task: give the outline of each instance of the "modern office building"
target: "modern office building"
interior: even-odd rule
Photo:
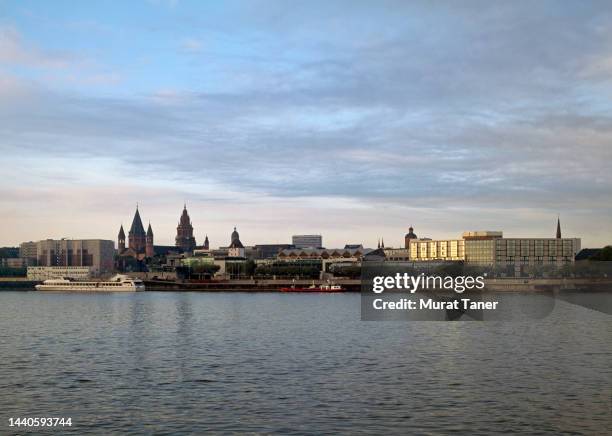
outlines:
[[[96,239],[80,240],[63,239],[59,240],[48,239],[36,242],[37,248],[37,261],[39,266],[54,267],[90,267],[91,273],[95,275],[113,270],[114,264],[113,260],[115,251],[113,241]]]
[[[322,242],[322,235],[292,235],[292,244],[297,248],[319,248],[323,247]]]
[[[580,250],[580,238],[504,238],[502,231],[476,231],[474,232],[464,232],[461,239],[453,240],[430,240],[414,239],[410,240],[410,261],[464,261],[470,264],[496,266],[525,265],[542,265],[553,264],[557,266],[574,262],[575,256]]]
[[[26,259],[29,265],[34,265],[37,261],[37,243],[32,241],[27,242],[20,243],[19,252],[19,257],[22,259]]]

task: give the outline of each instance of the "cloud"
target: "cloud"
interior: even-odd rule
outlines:
[[[194,38],[186,38],[181,41],[180,46],[181,51],[193,54],[202,52],[203,47],[203,43],[199,40]]]
[[[6,64],[19,65],[37,68],[51,68],[55,69],[60,68],[66,68],[75,61],[75,58],[68,53],[55,51],[41,50],[35,47],[26,45],[18,31],[14,27],[4,26],[0,26],[0,64]]]
[[[13,158],[26,154],[43,161],[61,156],[63,169],[85,162],[112,162],[118,173],[106,168],[92,189],[102,202],[112,198],[100,188],[120,178],[129,194],[140,191],[153,202],[156,188],[180,203],[185,198],[219,205],[218,212],[202,211],[226,219],[229,210],[240,210],[242,220],[253,220],[249,207],[263,214],[256,218],[278,229],[279,221],[265,212],[289,204],[300,212],[291,219],[321,227],[327,215],[365,225],[380,225],[382,210],[393,227],[423,221],[460,231],[482,222],[515,231],[560,212],[599,222],[610,216],[612,119],[608,66],[612,53],[612,32],[605,24],[610,17],[610,9],[593,3],[577,5],[540,2],[527,13],[521,5],[399,3],[376,6],[361,2],[340,14],[343,4],[324,4],[320,7],[269,3],[267,9],[249,5],[246,10],[223,18],[194,17],[193,26],[205,29],[197,37],[180,40],[179,50],[190,53],[213,52],[208,60],[198,56],[167,57],[155,39],[153,65],[127,64],[120,75],[97,71],[102,83],[114,83],[122,92],[106,94],[56,87],[53,83],[0,71],[0,90],[10,90],[0,102],[0,149],[20,174],[32,176],[37,166]],[[17,32],[10,31],[1,38],[5,62],[22,65],[45,65],[49,51],[27,46]],[[87,182],[87,175],[78,173],[76,180],[58,182],[64,187]],[[128,86],[141,81],[148,84],[134,93]],[[176,56],[176,34],[170,32],[171,50]],[[323,218],[315,220],[307,210],[316,210]],[[596,236],[612,238],[610,228]],[[39,179],[54,180],[55,173]],[[433,227],[423,230],[435,237]],[[19,202],[14,198],[3,207]]]

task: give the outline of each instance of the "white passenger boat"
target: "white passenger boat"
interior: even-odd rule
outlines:
[[[42,291],[70,291],[93,292],[124,292],[145,291],[144,283],[139,279],[133,279],[125,275],[116,275],[108,281],[79,281],[67,279],[52,279],[46,280],[41,284],[35,286],[36,289]]]

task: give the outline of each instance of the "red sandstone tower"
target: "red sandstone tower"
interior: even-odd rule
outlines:
[[[177,228],[176,245],[178,247],[183,251],[188,252],[192,252],[196,246],[196,242],[193,233],[193,228],[185,205]]]
[[[153,233],[150,222],[149,224],[146,235],[146,242],[145,253],[146,257],[153,257],[154,255],[154,240]]]

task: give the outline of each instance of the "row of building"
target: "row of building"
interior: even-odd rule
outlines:
[[[325,272],[334,264],[359,264],[363,261],[378,260],[397,262],[424,262],[461,261],[467,264],[496,266],[529,265],[562,265],[573,263],[581,243],[579,238],[562,238],[559,219],[555,238],[504,238],[502,231],[475,231],[465,232],[458,239],[441,239],[419,238],[411,226],[404,238],[404,248],[384,247],[384,242],[380,241],[376,249],[365,248],[360,244],[347,245],[343,248],[329,249],[322,247],[322,235],[295,235],[291,244],[263,244],[244,247],[235,226],[229,244],[212,250],[206,237],[202,246],[196,246],[191,221],[185,206],[178,224],[175,246],[154,246],[153,233],[150,223],[146,232],[137,207],[127,239],[122,225],[119,232],[116,251],[113,241],[96,239],[82,240],[61,239],[21,243],[19,256],[23,266],[29,266],[30,275],[39,279],[50,274],[78,276],[89,275],[95,276],[114,271],[145,271],[157,268],[166,271],[172,271],[179,267],[209,264],[217,265],[222,275],[230,264],[234,265],[251,260],[258,264],[275,262],[290,263],[316,262]]]

